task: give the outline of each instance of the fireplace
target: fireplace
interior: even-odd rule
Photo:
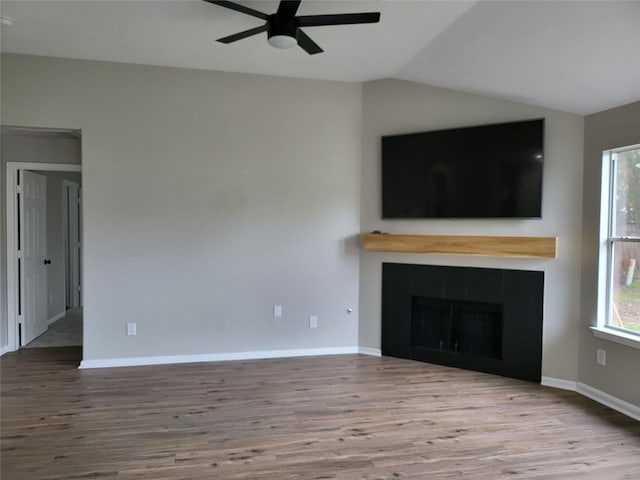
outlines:
[[[501,304],[496,304],[463,300],[439,299],[435,298],[413,297],[411,320],[411,340],[413,348],[424,348],[441,351],[453,352],[462,355],[502,359],[502,329],[503,309]]]
[[[469,369],[537,382],[541,380],[543,286],[544,272],[531,271],[384,263],[382,282],[382,354]]]

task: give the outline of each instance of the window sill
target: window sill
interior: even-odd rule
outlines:
[[[629,334],[623,332],[608,328],[604,327],[590,327],[592,331],[594,336],[631,347],[633,348],[640,349],[640,336]]]

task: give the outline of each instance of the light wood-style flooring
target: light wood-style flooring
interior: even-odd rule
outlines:
[[[264,479],[273,480],[341,479],[346,480],[430,479],[574,479],[589,480],[640,479],[640,423],[576,394],[517,380],[411,361],[355,355],[88,370],[77,370],[81,354],[79,347],[28,349],[2,356],[1,362],[1,480],[79,479],[156,480]]]

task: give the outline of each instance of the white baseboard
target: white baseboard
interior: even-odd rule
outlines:
[[[79,368],[81,369],[135,366],[190,363],[244,360],[314,356],[352,354],[360,353],[358,347],[335,347],[333,348],[322,348],[279,350],[256,351],[221,353],[186,355],[179,355],[121,358],[97,359],[82,360]]]
[[[379,349],[367,347],[359,347],[358,349],[358,353],[365,355],[367,355],[381,357],[381,350]]]
[[[543,376],[541,380],[542,385],[560,389],[574,391],[595,401],[611,408],[630,417],[640,421],[640,406],[635,405],[613,396],[607,393],[582,383],[550,377]]]
[[[12,351],[8,346],[3,346],[5,347],[0,347],[0,356],[4,355],[4,354],[9,352]]]
[[[48,325],[50,325],[54,323],[58,320],[62,318],[66,315],[66,311],[64,311],[52,317],[48,320]]]
[[[577,382],[551,377],[542,376],[541,383],[543,386],[547,386],[559,389],[567,390],[572,391],[577,391]]]
[[[640,406],[635,405],[620,399],[600,390],[594,388],[588,385],[578,382],[577,385],[577,392],[597,402],[607,406],[617,411],[640,421]]]

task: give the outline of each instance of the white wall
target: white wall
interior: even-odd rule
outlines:
[[[381,263],[389,262],[534,270],[545,271],[545,286],[542,375],[573,381],[577,379],[578,357],[580,281],[582,194],[581,182],[583,153],[583,118],[576,115],[396,80],[384,80],[363,84],[363,148],[361,226],[363,232],[378,230],[394,233],[433,234],[559,236],[558,259],[551,260],[476,257],[472,256],[362,253],[360,264],[360,319],[359,342],[362,347],[380,348]],[[545,119],[544,186],[542,220],[381,220],[380,175],[380,138],[385,135],[539,118]]]
[[[297,80],[245,75],[12,55],[2,55],[3,122],[7,124],[81,128],[83,149],[84,264],[84,358],[93,359],[352,346],[357,345],[359,195],[361,154],[361,85],[347,83]],[[138,336],[126,336],[126,322],[137,322]],[[273,320],[273,304],[283,304],[284,318]],[[308,315],[319,316],[319,328],[308,329]]]
[[[585,120],[584,204],[583,231],[583,255],[580,340],[581,338],[579,381],[640,407],[640,350],[594,337],[589,327],[597,325],[597,274],[599,246],[599,228],[602,169],[602,152],[606,150],[640,143],[640,101],[632,104],[587,116]],[[596,363],[596,349],[603,349],[607,352],[605,368]]]

